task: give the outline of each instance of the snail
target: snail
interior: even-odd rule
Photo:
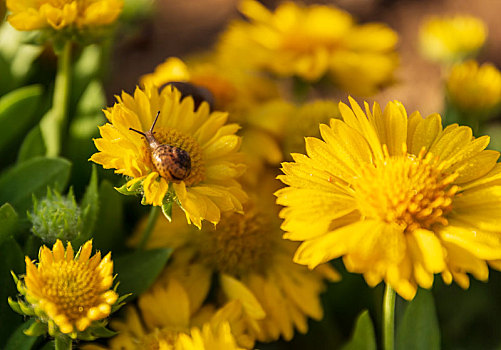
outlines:
[[[149,131],[145,132],[145,133],[129,127],[129,130],[136,132],[145,137],[149,145],[149,149],[151,154],[151,160],[154,166],[160,175],[168,180],[178,182],[183,180],[188,177],[191,171],[191,159],[188,152],[178,147],[167,144],[161,144],[155,138],[153,130],[158,119],[160,112],[159,110]]]

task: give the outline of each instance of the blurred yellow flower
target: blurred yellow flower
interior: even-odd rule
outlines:
[[[487,37],[487,26],[479,19],[471,16],[463,15],[457,15],[455,16],[434,16],[427,19],[421,24],[419,35],[420,46],[422,54],[431,61],[447,64],[463,60],[469,57],[475,56],[478,51],[483,47]]]
[[[179,91],[171,87],[167,87],[159,91],[155,86],[147,85],[144,89],[136,88],[133,97],[123,92],[114,106],[104,111],[109,122],[100,128],[102,138],[93,140],[99,152],[94,154],[90,159],[106,168],[114,168],[116,173],[125,175],[130,178],[125,187],[124,191],[143,193],[144,203],[160,206],[174,202],[178,203],[185,212],[187,220],[199,227],[204,219],[216,224],[219,220],[221,211],[241,211],[246,196],[236,179],[245,171],[245,165],[240,161],[241,156],[238,150],[242,139],[234,133],[240,128],[237,124],[226,124],[227,114],[220,112],[210,113],[208,104],[204,103],[195,111],[193,99],[189,97],[182,99]],[[175,147],[172,161],[154,162],[153,155],[146,138],[137,132],[133,132],[130,128],[144,132],[152,127],[156,114],[158,119],[154,129],[154,136],[159,143]],[[182,170],[181,177],[172,175]]]
[[[278,95],[278,89],[271,80],[257,74],[252,74],[228,63],[224,55],[216,53],[192,58],[185,63],[181,59],[174,57],[167,58],[164,62],[156,67],[153,73],[147,74],[141,77],[141,85],[152,84],[159,87],[171,82],[186,82],[206,89],[212,94],[214,109],[230,112],[230,118],[239,122],[241,113],[255,105]]]
[[[56,30],[60,30],[69,27],[76,27],[80,29],[90,27],[96,27],[110,24],[116,20],[121,12],[123,5],[123,0],[39,0],[35,1],[31,0],[6,0],[7,7],[11,13],[7,18],[10,24],[15,28],[19,30],[35,30],[49,27]]]
[[[286,238],[301,242],[293,261],[313,267],[341,256],[348,271],[363,274],[368,284],[374,286],[383,280],[406,299],[413,299],[418,286],[431,289],[435,273],[441,273],[444,281],[449,284],[454,279],[463,289],[469,286],[468,272],[483,282],[488,278],[488,264],[498,269],[501,256],[501,222],[497,213],[501,208],[501,168],[497,162],[499,152],[485,149],[490,141],[488,136],[473,138],[471,128],[455,124],[442,129],[441,118],[437,113],[423,119],[417,111],[408,118],[401,102],[389,102],[383,112],[376,103],[372,112],[366,102],[364,112],[354,100],[350,98],[351,108],[341,102],[339,108],[344,121],[331,118],[330,125],[319,126],[323,141],[316,138],[306,138],[307,155],[293,154],[294,163],[283,163],[283,174],[279,178],[289,186],[277,192],[277,203],[286,207],[279,213],[284,220],[282,227]]]
[[[259,67],[270,71],[279,76],[297,76],[313,83],[329,73],[332,80],[342,88],[356,94],[371,94],[380,86],[391,81],[398,59],[394,50],[398,39],[397,34],[384,24],[372,23],[361,25],[356,24],[350,14],[336,8],[318,5],[304,6],[289,2],[281,3],[275,11],[271,12],[255,0],[243,0],[240,7],[243,14],[248,17],[250,22],[237,21],[228,27],[229,34],[223,34],[220,46],[226,47],[225,52],[235,51],[241,54],[243,60],[251,60]]]
[[[447,79],[447,90],[449,100],[460,110],[467,113],[480,114],[488,114],[501,103],[501,74],[497,68],[492,64],[486,63],[479,66],[477,62],[470,60],[453,66]]]
[[[40,322],[48,324],[49,333],[54,336],[59,332],[77,338],[79,334],[94,326],[92,322],[107,318],[112,311],[112,306],[117,302],[118,296],[116,292],[110,289],[113,283],[113,265],[110,252],[103,259],[98,251],[91,259],[92,245],[91,241],[86,242],[75,256],[70,242],[65,249],[61,241],[57,240],[53,247],[52,251],[44,245],[39,251],[39,263],[35,264],[26,256],[26,274],[23,279],[18,281],[18,290],[25,296],[25,301],[18,301],[24,305],[24,311],[28,306],[38,317]]]
[[[149,248],[165,246],[173,247],[175,251],[165,272],[165,276],[196,276],[196,282],[187,289],[199,297],[206,297],[210,290],[219,295],[218,300],[239,300],[243,305],[250,334],[257,340],[267,342],[276,340],[281,337],[286,340],[292,339],[295,330],[305,334],[308,329],[308,317],[319,321],[323,316],[323,310],[320,299],[320,294],[325,288],[325,280],[339,280],[339,275],[327,264],[318,266],[314,271],[309,271],[306,267],[293,263],[292,256],[297,244],[282,239],[277,216],[278,207],[273,205],[271,192],[277,187],[273,184],[273,188],[268,188],[268,198],[264,197],[257,201],[253,207],[247,206],[244,214],[226,214],[216,228],[207,227],[201,231],[189,231],[164,220],[158,222],[148,243]],[[269,187],[266,177],[262,176],[261,186]],[[219,280],[217,287],[211,287],[215,280]],[[244,346],[252,345],[246,342]]]
[[[132,350],[141,349],[190,350],[233,350],[242,349],[237,343],[237,338],[232,332],[240,332],[239,325],[242,313],[242,305],[237,301],[232,302],[219,309],[215,309],[213,305],[201,305],[192,299],[188,291],[188,286],[175,278],[167,277],[161,278],[145,293],[139,297],[137,307],[133,305],[127,307],[125,311],[125,318],[121,320],[113,320],[111,326],[119,333],[109,341],[108,349]],[[100,345],[89,344],[84,346],[84,350],[103,349]],[[192,278],[190,283],[197,283]],[[237,337],[245,335],[237,333]]]

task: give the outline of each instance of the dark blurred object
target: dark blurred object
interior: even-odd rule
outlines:
[[[3,21],[6,11],[6,7],[5,0],[0,0],[0,19]]]
[[[212,94],[207,88],[195,85],[190,83],[184,82],[179,82],[173,81],[175,82],[170,82],[165,85],[168,86],[173,86],[180,91],[182,95],[182,99],[190,95],[194,100],[195,110],[199,107],[202,102],[208,102],[211,110],[215,109],[214,108],[214,99]]]

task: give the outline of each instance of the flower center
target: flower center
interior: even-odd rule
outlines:
[[[198,183],[204,180],[205,176],[205,168],[201,149],[197,141],[192,137],[184,134],[174,129],[164,128],[159,127],[154,132],[154,136],[158,143],[163,144],[167,144],[181,149],[185,151],[189,154],[191,161],[191,169],[189,175],[183,180],[187,186],[190,186]],[[144,153],[144,158],[153,170],[155,168],[151,162],[150,153],[150,149],[145,140]]]
[[[390,157],[385,147],[385,159],[381,164],[371,165],[363,170],[361,175],[354,184],[355,195],[360,211],[365,217],[381,219],[389,223],[398,223],[407,233],[419,228],[428,229],[435,224],[447,225],[446,215],[452,210],[452,201],[454,196],[460,188],[452,183],[457,177],[457,173],[449,174],[443,172],[443,163],[439,162],[437,158],[423,149],[417,157],[408,153],[404,144],[402,155]]]
[[[218,225],[216,230],[209,232],[205,232],[201,234],[201,257],[207,265],[212,266],[220,272],[227,273],[236,276],[243,274],[249,271],[262,271],[267,264],[271,255],[273,242],[275,237],[270,227],[270,222],[262,215],[254,210],[250,210],[243,214],[234,213],[224,215]]]
[[[47,300],[51,302],[58,307],[60,313],[66,315],[70,321],[75,321],[86,315],[90,308],[99,305],[99,293],[101,289],[98,285],[98,275],[88,269],[86,265],[82,264],[77,261],[72,260],[55,262],[49,268],[42,270],[40,277],[42,281],[41,286],[41,294]]]

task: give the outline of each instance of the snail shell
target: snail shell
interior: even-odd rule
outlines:
[[[167,144],[162,144],[158,142],[154,136],[153,130],[158,118],[160,111],[159,111],[156,116],[150,130],[144,133],[140,131],[130,128],[128,129],[138,133],[145,137],[149,145],[151,160],[158,173],[163,177],[170,181],[178,182],[183,180],[188,177],[191,171],[191,159],[188,152],[178,147]]]

